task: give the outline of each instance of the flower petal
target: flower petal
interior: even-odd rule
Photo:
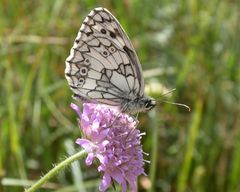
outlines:
[[[125,180],[124,180],[121,185],[122,185],[122,192],[126,192],[127,190],[127,184]]]
[[[128,182],[130,186],[131,192],[137,192],[137,184],[136,179],[130,179],[132,180],[128,180]]]
[[[93,153],[89,153],[85,161],[86,165],[88,165],[88,166],[92,164],[93,161],[95,156],[94,155]]]
[[[76,141],[76,143],[86,150],[86,151],[91,152],[93,151],[93,146],[92,142],[86,139],[82,139],[78,138]]]
[[[81,117],[81,113],[80,109],[76,104],[72,103],[71,102],[70,107],[74,110],[75,110],[76,113],[77,111],[78,116]]]
[[[111,183],[111,179],[110,175],[109,175],[105,173],[103,176],[103,178],[101,182],[99,187],[99,191],[104,192],[102,191],[106,191],[108,187],[109,187]]]
[[[115,170],[111,172],[111,176],[116,182],[120,184],[123,183],[124,179],[122,172],[118,170],[118,168],[115,169]]]

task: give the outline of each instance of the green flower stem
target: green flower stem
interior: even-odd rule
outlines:
[[[60,163],[58,164],[52,169],[44,176],[29,188],[24,191],[27,192],[33,192],[37,190],[46,182],[54,176],[61,170],[72,163],[73,162],[80,159],[84,157],[84,156],[88,153],[84,150],[81,151],[69,157]]]

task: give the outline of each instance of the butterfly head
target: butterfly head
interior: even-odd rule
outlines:
[[[155,108],[156,102],[153,98],[148,97],[144,97],[142,100],[144,104],[144,111],[148,111],[152,109],[154,106]]]
[[[126,113],[133,114],[141,112],[146,112],[150,110],[156,105],[156,101],[152,98],[148,97],[143,96],[145,97],[139,97],[133,100],[129,101],[126,102],[128,103],[123,103],[123,105],[121,107],[122,111]]]

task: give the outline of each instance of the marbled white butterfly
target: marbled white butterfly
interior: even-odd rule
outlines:
[[[152,109],[156,104],[155,100],[144,95],[144,82],[141,65],[134,49],[128,37],[115,17],[105,8],[94,8],[85,19],[78,33],[77,37],[71,50],[70,55],[66,60],[66,64],[65,75],[69,85],[74,93],[73,97],[78,100],[85,102],[100,103],[118,107],[123,112],[132,114],[138,112],[143,112]]]

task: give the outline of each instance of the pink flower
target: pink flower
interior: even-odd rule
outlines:
[[[85,103],[83,106],[83,112],[81,112],[77,105],[71,103],[71,107],[78,113],[79,118],[79,122],[84,138],[79,138],[75,141],[89,153],[86,159],[86,164],[91,165],[94,159],[97,158],[100,164],[98,167],[98,171],[103,173],[102,181],[99,187],[99,191],[106,191],[113,180],[122,186],[122,191],[126,192],[128,184],[132,192],[137,191],[137,177],[142,174],[145,174],[143,167],[144,164],[142,147],[140,142],[141,136],[140,131],[136,128],[137,122],[133,118],[114,109],[110,109],[104,105]]]

